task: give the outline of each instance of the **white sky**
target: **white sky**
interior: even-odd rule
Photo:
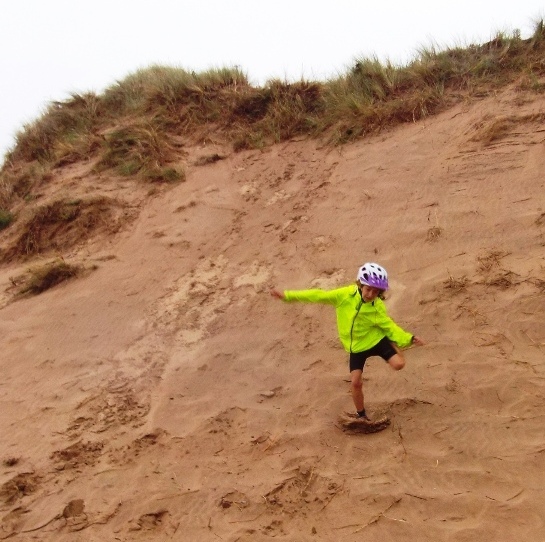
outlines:
[[[6,151],[13,145],[16,132],[38,117],[50,101],[66,99],[71,92],[101,91],[137,70],[155,64],[169,65],[199,72],[209,68],[239,66],[254,85],[262,85],[271,78],[325,80],[345,72],[356,58],[374,56],[401,64],[414,57],[419,47],[435,44],[441,47],[488,41],[497,31],[521,30],[522,38],[532,34],[535,20],[545,17],[544,0],[459,0],[455,2],[441,2],[437,0],[391,0],[387,2],[362,0],[94,0],[0,0],[0,163]]]

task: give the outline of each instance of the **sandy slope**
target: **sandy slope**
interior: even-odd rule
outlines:
[[[139,217],[116,236],[101,237],[63,255],[68,259],[99,265],[94,272],[35,297],[8,303],[12,290],[10,280],[29,264],[0,267],[1,417],[0,539],[59,541],[147,540],[232,541],[278,540],[497,541],[545,540],[545,413],[545,326],[545,159],[544,126],[531,118],[545,106],[543,96],[508,91],[337,150],[309,141],[293,141],[264,150],[232,154],[218,144],[190,148],[187,182],[148,197],[143,188],[125,188],[118,193],[139,209]],[[268,288],[334,287],[352,281],[357,267],[367,260],[377,260],[389,270],[392,286],[387,303],[391,315],[405,328],[427,339],[428,346],[407,352],[407,368],[396,374],[376,358],[364,370],[367,405],[370,413],[389,412],[393,425],[374,435],[347,435],[337,427],[337,414],[351,409],[346,355],[337,343],[333,311],[329,307],[281,304],[268,296]],[[486,145],[487,131],[498,116],[512,119],[505,136]],[[191,165],[196,158],[216,152],[228,154],[224,160],[205,166]],[[85,164],[53,182],[51,189],[62,190],[68,175],[85,176]]]

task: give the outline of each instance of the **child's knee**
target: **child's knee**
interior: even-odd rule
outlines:
[[[389,365],[395,370],[400,370],[404,368],[405,364],[405,360],[403,356],[399,354],[397,354],[391,357],[388,361]]]
[[[351,385],[352,389],[361,389],[363,382],[362,376],[361,373],[359,374],[355,374],[351,376]]]

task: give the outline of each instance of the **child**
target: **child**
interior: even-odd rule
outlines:
[[[394,370],[401,370],[405,364],[405,359],[400,349],[413,344],[421,346],[425,344],[422,339],[403,330],[387,314],[382,295],[388,288],[387,271],[376,263],[366,263],[358,270],[356,284],[328,291],[317,289],[293,291],[289,290],[282,292],[273,289],[270,293],[273,297],[289,302],[293,301],[330,304],[336,307],[338,333],[342,345],[349,354],[349,362],[351,377],[351,393],[358,417],[368,421],[364,404],[362,373],[367,358],[371,356],[381,356]]]

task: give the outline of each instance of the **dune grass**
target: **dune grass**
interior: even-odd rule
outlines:
[[[105,135],[102,144],[102,152],[95,167],[95,171],[102,171],[113,168],[120,176],[138,176],[147,180],[175,182],[184,179],[184,170],[169,165],[170,159],[175,156],[171,145],[165,131],[159,129],[152,123],[144,121],[139,121],[130,125],[115,130]]]
[[[12,213],[4,209],[0,208],[0,230],[4,229],[10,225],[14,218]]]
[[[30,268],[26,277],[18,291],[18,295],[37,295],[59,284],[77,276],[82,272],[83,268],[80,266],[67,263],[62,258],[59,258],[42,265]]]
[[[258,88],[251,86],[245,74],[238,67],[214,69],[197,73],[178,68],[155,65],[138,71],[115,83],[100,95],[93,93],[73,94],[65,102],[53,102],[35,122],[25,125],[17,135],[15,146],[6,156],[0,172],[0,208],[9,210],[14,202],[32,196],[34,190],[47,180],[54,168],[78,161],[90,161],[97,171],[154,182],[172,182],[185,180],[185,172],[180,165],[176,137],[199,141],[214,133],[231,142],[234,150],[258,148],[297,136],[321,137],[332,144],[343,144],[401,123],[413,122],[438,112],[463,99],[485,95],[506,84],[518,81],[521,88],[543,92],[545,41],[544,21],[536,21],[534,34],[524,41],[518,32],[497,34],[489,43],[440,50],[434,46],[422,48],[407,65],[396,65],[373,58],[358,58],[347,72],[326,82],[289,82],[273,80]]]
[[[122,204],[112,199],[102,196],[96,196],[85,199],[60,199],[36,207],[21,220],[21,225],[11,246],[0,255],[0,261],[7,262],[18,259],[24,259],[44,253],[53,249],[59,251],[76,246],[82,239],[87,238],[99,229],[109,228],[115,230],[116,224],[116,213]]]
[[[100,116],[100,98],[93,93],[80,95],[72,93],[71,98],[63,102],[54,102],[50,104],[40,118],[30,124],[25,125],[16,137],[16,144],[14,148],[7,156],[7,162],[23,161],[28,162],[55,163],[59,160],[73,153],[78,157],[84,156],[89,152],[91,135],[97,126]]]

